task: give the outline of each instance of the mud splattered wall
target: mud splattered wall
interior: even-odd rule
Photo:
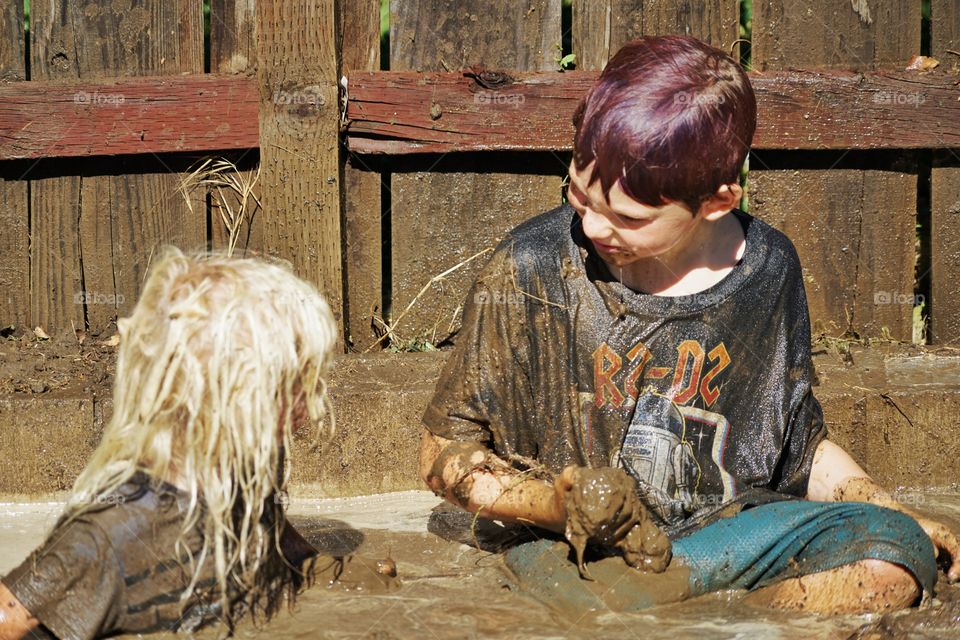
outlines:
[[[960,345],[960,149],[947,149],[934,152],[931,176],[931,218],[928,253],[931,263],[922,265],[929,270],[931,285],[931,336],[934,343]],[[960,71],[960,21],[960,5],[954,0],[931,0],[931,54],[956,71]]]
[[[764,152],[751,154],[749,185],[754,212],[785,231],[795,241],[803,264],[806,289],[815,326],[835,335],[850,327],[862,335],[879,336],[886,327],[894,339],[911,340],[914,288],[915,234],[918,166],[915,153],[841,152]],[[829,8],[782,0],[754,1],[752,64],[757,72],[795,67],[816,67],[859,70],[905,67],[910,57],[920,52],[921,32],[920,3],[910,0],[887,0],[860,4],[858,13],[850,3],[830,3]]]
[[[562,156],[516,154],[512,158],[487,155],[463,157],[447,156],[431,158],[395,170],[391,178],[392,276],[392,307],[395,317],[430,279],[484,249],[494,246],[507,230],[527,218],[560,204],[560,177],[566,169]],[[558,67],[554,60],[561,47],[561,0],[532,0],[519,5],[511,0],[462,0],[454,3],[429,0],[392,0],[391,5],[390,70],[436,71],[465,69],[477,65],[493,70],[549,70]],[[425,293],[423,303],[412,309],[397,329],[401,336],[424,336],[433,344],[443,339],[470,282],[484,260],[477,259]],[[516,103],[517,118],[524,118],[522,104]]]
[[[177,161],[151,156],[76,162],[44,160],[29,169],[31,324],[59,331],[87,325],[96,333],[106,330],[117,314],[123,315],[131,311],[152,252],[167,243],[192,249],[205,246],[205,212],[192,213],[178,190]],[[145,3],[117,2],[72,2],[62,1],[31,3],[29,79],[50,82],[52,99],[57,94],[56,83],[61,80],[194,73],[203,73],[203,24],[201,4],[190,0]],[[103,95],[85,98],[102,100],[96,108],[121,108],[120,97]]]
[[[328,0],[310,4],[272,0],[212,0],[205,34],[201,0],[55,0],[34,4],[26,39],[22,2],[6,2],[0,12],[0,77],[5,82],[48,81],[52,99],[66,99],[55,90],[62,80],[205,73],[236,74],[254,77],[261,91],[260,148],[229,154],[249,181],[262,160],[259,191],[263,204],[239,246],[284,257],[326,292],[341,315],[347,344],[361,351],[423,291],[395,329],[397,341],[415,349],[442,341],[456,324],[458,308],[484,258],[463,262],[496,243],[512,225],[558,204],[568,154],[522,152],[373,157],[350,155],[337,141],[339,110],[335,84],[340,75],[361,70],[457,71],[470,69],[559,71],[562,54],[575,53],[578,69],[598,69],[623,42],[642,34],[689,33],[738,55],[739,0],[574,0],[569,14],[561,0],[390,1],[388,50],[380,52],[380,0]],[[801,252],[814,329],[911,340],[915,295],[923,295],[934,339],[943,344],[960,339],[960,231],[960,160],[954,150],[935,151],[765,151],[752,154],[748,186],[753,212],[788,232]],[[148,262],[163,243],[190,249],[225,246],[227,239],[215,199],[196,191],[190,207],[176,187],[197,156],[138,156],[0,162],[0,326],[41,327],[49,332],[107,334],[135,301]],[[922,47],[920,4],[911,0],[819,3],[754,0],[751,63],[755,71],[818,67],[853,70],[901,69]],[[931,0],[929,51],[948,67],[958,67],[960,16],[952,0]],[[877,96],[910,109],[910,95]],[[285,97],[322,97],[305,105]],[[524,120],[523,103],[516,103],[516,118]],[[432,278],[462,264],[440,281]],[[915,225],[923,226],[919,248]]]

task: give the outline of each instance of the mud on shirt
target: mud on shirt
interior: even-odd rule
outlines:
[[[515,454],[534,458],[558,473],[565,465],[622,466],[636,479],[642,500],[667,529],[676,532],[703,515],[758,489],[796,496],[805,495],[814,451],[826,434],[820,406],[811,391],[810,329],[799,260],[792,244],[782,233],[742,212],[734,211],[745,230],[746,246],[743,258],[723,280],[703,292],[675,298],[635,292],[615,279],[584,236],[578,215],[567,205],[527,221],[510,232],[477,279],[465,303],[463,326],[423,420],[432,433],[448,439],[482,441],[503,457]]]
[[[183,568],[190,563],[186,548],[180,561],[174,556],[175,546],[182,533],[189,496],[169,484],[151,482],[146,474],[138,473],[114,493],[103,499],[98,507],[54,528],[44,544],[1,580],[48,632],[62,640],[87,639],[115,633],[145,633],[162,630],[192,630],[221,617],[212,562],[205,562],[197,586],[199,594],[182,612],[180,597],[193,575]],[[201,542],[199,535],[191,535],[185,540],[191,553],[197,553]]]

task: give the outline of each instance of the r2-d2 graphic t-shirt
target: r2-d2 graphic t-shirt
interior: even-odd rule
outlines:
[[[638,493],[652,513],[670,533],[682,531],[709,513],[751,495],[804,496],[814,451],[826,434],[821,409],[811,391],[810,330],[799,261],[790,240],[767,224],[734,210],[744,229],[747,243],[743,258],[722,281],[703,292],[677,298],[636,293],[615,279],[582,233],[579,217],[566,205],[525,222],[507,236],[479,276],[466,300],[463,326],[423,420],[427,428],[441,438],[483,441],[506,459],[512,454],[533,458],[558,473],[567,465],[621,466],[636,480]]]

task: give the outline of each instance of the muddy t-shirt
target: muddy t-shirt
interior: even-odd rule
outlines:
[[[19,566],[1,580],[45,629],[60,639],[87,639],[115,633],[145,633],[161,630],[192,630],[219,617],[220,607],[214,594],[216,582],[211,562],[206,562],[198,584],[198,592],[207,593],[181,612],[180,596],[192,577],[174,557],[176,543],[182,532],[188,497],[170,485],[150,482],[145,474],[138,474],[112,494],[101,499],[98,507],[67,523],[60,523],[51,533],[45,543]],[[198,534],[185,539],[191,552],[195,554],[201,541]],[[188,565],[189,557],[184,549],[181,561]]]
[[[675,531],[755,488],[797,496],[805,495],[814,451],[826,434],[820,406],[811,391],[810,329],[799,260],[788,238],[763,222],[734,210],[746,233],[744,257],[722,281],[700,293],[677,297],[640,294],[616,280],[583,234],[578,215],[567,205],[533,218],[510,232],[478,277],[466,301],[462,329],[423,420],[427,428],[441,438],[482,441],[504,458],[513,454],[533,458],[558,473],[565,465],[623,466],[636,479],[640,496],[661,524]]]

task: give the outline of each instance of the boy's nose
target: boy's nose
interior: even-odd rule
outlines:
[[[608,223],[605,217],[598,213],[587,207],[581,219],[584,233],[587,237],[593,240],[597,240],[606,237],[608,229]]]

